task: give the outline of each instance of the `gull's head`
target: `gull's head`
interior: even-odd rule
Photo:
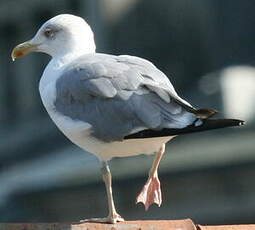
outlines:
[[[43,24],[32,39],[16,46],[13,50],[11,55],[13,60],[24,56],[32,52],[42,52],[48,54],[53,57],[59,57],[76,52],[83,54],[95,52],[95,46],[93,33],[89,25],[80,17],[68,14],[62,14],[52,18]]]

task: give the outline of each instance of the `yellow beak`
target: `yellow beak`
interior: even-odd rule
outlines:
[[[37,51],[38,49],[38,45],[33,44],[29,41],[22,43],[16,46],[12,51],[11,56],[13,61],[15,61],[15,59],[23,57],[30,53],[34,51]]]

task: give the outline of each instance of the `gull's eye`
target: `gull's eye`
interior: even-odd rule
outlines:
[[[54,31],[52,29],[46,28],[48,29],[45,29],[44,33],[45,37],[50,38],[52,38],[54,35]]]

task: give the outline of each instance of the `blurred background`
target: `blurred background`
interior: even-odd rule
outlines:
[[[163,193],[163,203],[161,209],[154,206],[146,212],[141,204],[135,205],[135,198],[145,182],[153,157],[143,156],[119,159],[113,159],[110,164],[113,176],[113,188],[117,209],[127,220],[144,219],[170,219],[191,218],[198,224],[255,223],[255,118],[255,1],[225,0],[88,0],[12,0],[6,1],[0,0],[0,7],[0,165],[0,222],[14,222],[77,221],[84,218],[105,216],[107,212],[105,188],[101,178],[99,161],[92,155],[84,152],[69,141],[60,133],[48,116],[42,105],[38,90],[38,82],[49,57],[43,54],[32,54],[14,63],[10,59],[10,52],[15,45],[31,38],[42,24],[51,17],[61,13],[72,13],[85,18],[95,33],[97,52],[135,55],[148,59],[169,76],[178,93],[196,107],[207,107],[217,109],[222,117],[245,119],[248,125],[238,128],[231,128],[177,137],[167,145],[167,151],[161,163],[159,172]]]

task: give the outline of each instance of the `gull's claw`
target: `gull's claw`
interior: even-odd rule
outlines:
[[[114,224],[118,222],[122,222],[125,220],[118,214],[117,214],[103,218],[91,218],[83,220],[80,221],[80,223],[88,222],[103,223],[109,223]]]
[[[146,212],[150,206],[155,203],[156,204],[160,207],[160,206],[162,202],[162,198],[160,186],[160,182],[157,175],[153,177],[149,178],[139,195],[138,195],[136,199],[136,203],[138,203],[140,202],[144,204],[145,208]]]

